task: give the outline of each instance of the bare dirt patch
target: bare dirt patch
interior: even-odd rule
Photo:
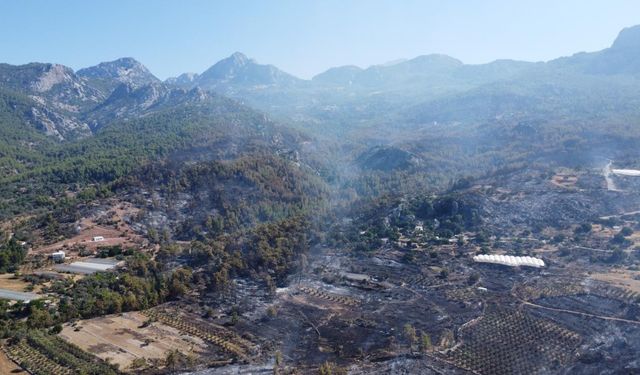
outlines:
[[[49,254],[53,252],[62,250],[65,251],[67,256],[76,256],[81,248],[94,252],[98,250],[102,247],[121,246],[124,248],[132,247],[139,248],[144,245],[144,239],[133,231],[127,222],[128,218],[136,214],[139,210],[128,203],[117,201],[112,201],[109,209],[100,211],[92,216],[81,219],[77,224],[77,235],[49,245],[34,248],[31,252],[33,254]],[[94,241],[94,237],[101,237],[100,241]]]
[[[570,189],[575,188],[575,186],[578,181],[578,177],[574,175],[566,174],[555,174],[551,179],[551,183],[556,186],[563,188]]]
[[[21,368],[8,358],[4,351],[0,351],[0,374],[22,374],[27,375],[25,374],[29,374]]]
[[[606,282],[610,284],[633,292],[640,293],[640,280],[636,279],[636,277],[640,277],[640,271],[635,271],[618,269],[614,269],[609,272],[603,273],[594,273],[590,275],[594,279]]]
[[[26,282],[20,278],[16,278],[13,274],[0,274],[0,289],[4,289],[19,292],[26,292],[27,288],[30,284]]]
[[[101,358],[120,365],[120,369],[126,370],[136,358],[163,360],[171,350],[178,350],[186,355],[198,355],[206,350],[207,346],[201,339],[182,333],[176,329],[159,322],[154,322],[147,326],[143,327],[148,318],[137,312],[131,312],[123,314],[101,317],[77,322],[76,327],[65,325],[60,337]]]

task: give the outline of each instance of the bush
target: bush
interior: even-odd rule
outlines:
[[[61,331],[62,333],[63,328],[61,324],[55,324],[49,331],[50,333],[55,335],[60,333]]]
[[[621,234],[625,237],[627,237],[633,234],[633,230],[629,227],[625,227],[621,229],[620,234]]]

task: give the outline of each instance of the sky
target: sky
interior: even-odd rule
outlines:
[[[0,0],[0,62],[19,64],[31,62],[55,62],[77,69],[122,57],[134,57],[163,79],[186,72],[202,72],[219,60],[239,51],[261,63],[272,64],[301,78],[309,78],[331,67],[345,65],[367,66],[432,53],[447,54],[472,65],[505,58],[530,61],[544,61],[582,51],[594,51],[609,47],[622,28],[640,24],[640,0],[451,0],[447,1],[413,0],[189,0],[174,1],[154,0]]]

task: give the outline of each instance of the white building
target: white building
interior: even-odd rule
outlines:
[[[65,258],[65,252],[63,251],[58,251],[53,253],[49,256],[55,261],[63,261]]]
[[[104,241],[104,237],[102,236],[94,236],[92,240],[94,241],[92,242],[99,242]]]

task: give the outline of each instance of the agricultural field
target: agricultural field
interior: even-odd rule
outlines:
[[[601,273],[593,273],[590,275],[593,279],[608,283],[615,286],[632,292],[640,295],[640,271],[637,271],[625,269],[612,269],[607,272]]]
[[[80,373],[93,374],[115,375],[119,373],[117,368],[84,351],[78,347],[67,342],[54,335],[36,330],[27,331],[23,338],[12,339],[3,346],[3,350],[10,359],[31,374],[40,375],[68,375]]]
[[[176,329],[182,334],[192,335],[199,338],[212,346],[215,351],[219,353],[220,357],[216,361],[223,362],[228,360],[244,362],[247,362],[258,354],[258,349],[256,345],[248,340],[241,337],[231,330],[222,326],[209,322],[205,322],[194,317],[186,316],[171,308],[167,309],[161,307],[144,311],[143,314],[153,321],[160,322]],[[215,360],[212,355],[209,360]]]
[[[327,292],[319,289],[303,286],[298,289],[303,293],[313,298],[324,300],[334,304],[335,305],[343,305],[346,307],[354,307],[358,306],[362,302],[357,299],[347,296],[334,293]]]
[[[581,342],[579,335],[553,323],[541,320],[519,311],[499,310],[489,312],[472,324],[462,329],[460,341],[454,348],[446,352],[445,358],[460,367],[476,373],[501,375],[516,374],[531,374],[557,370],[575,358],[575,350]]]
[[[148,365],[163,366],[163,362],[169,353],[176,350],[186,355],[199,356],[207,351],[207,343],[196,336],[191,335],[158,321],[151,322],[147,316],[137,312],[120,314],[79,321],[72,324],[65,325],[60,335],[61,338],[106,361],[115,364],[124,371],[132,371]],[[135,364],[135,368],[131,367]]]

